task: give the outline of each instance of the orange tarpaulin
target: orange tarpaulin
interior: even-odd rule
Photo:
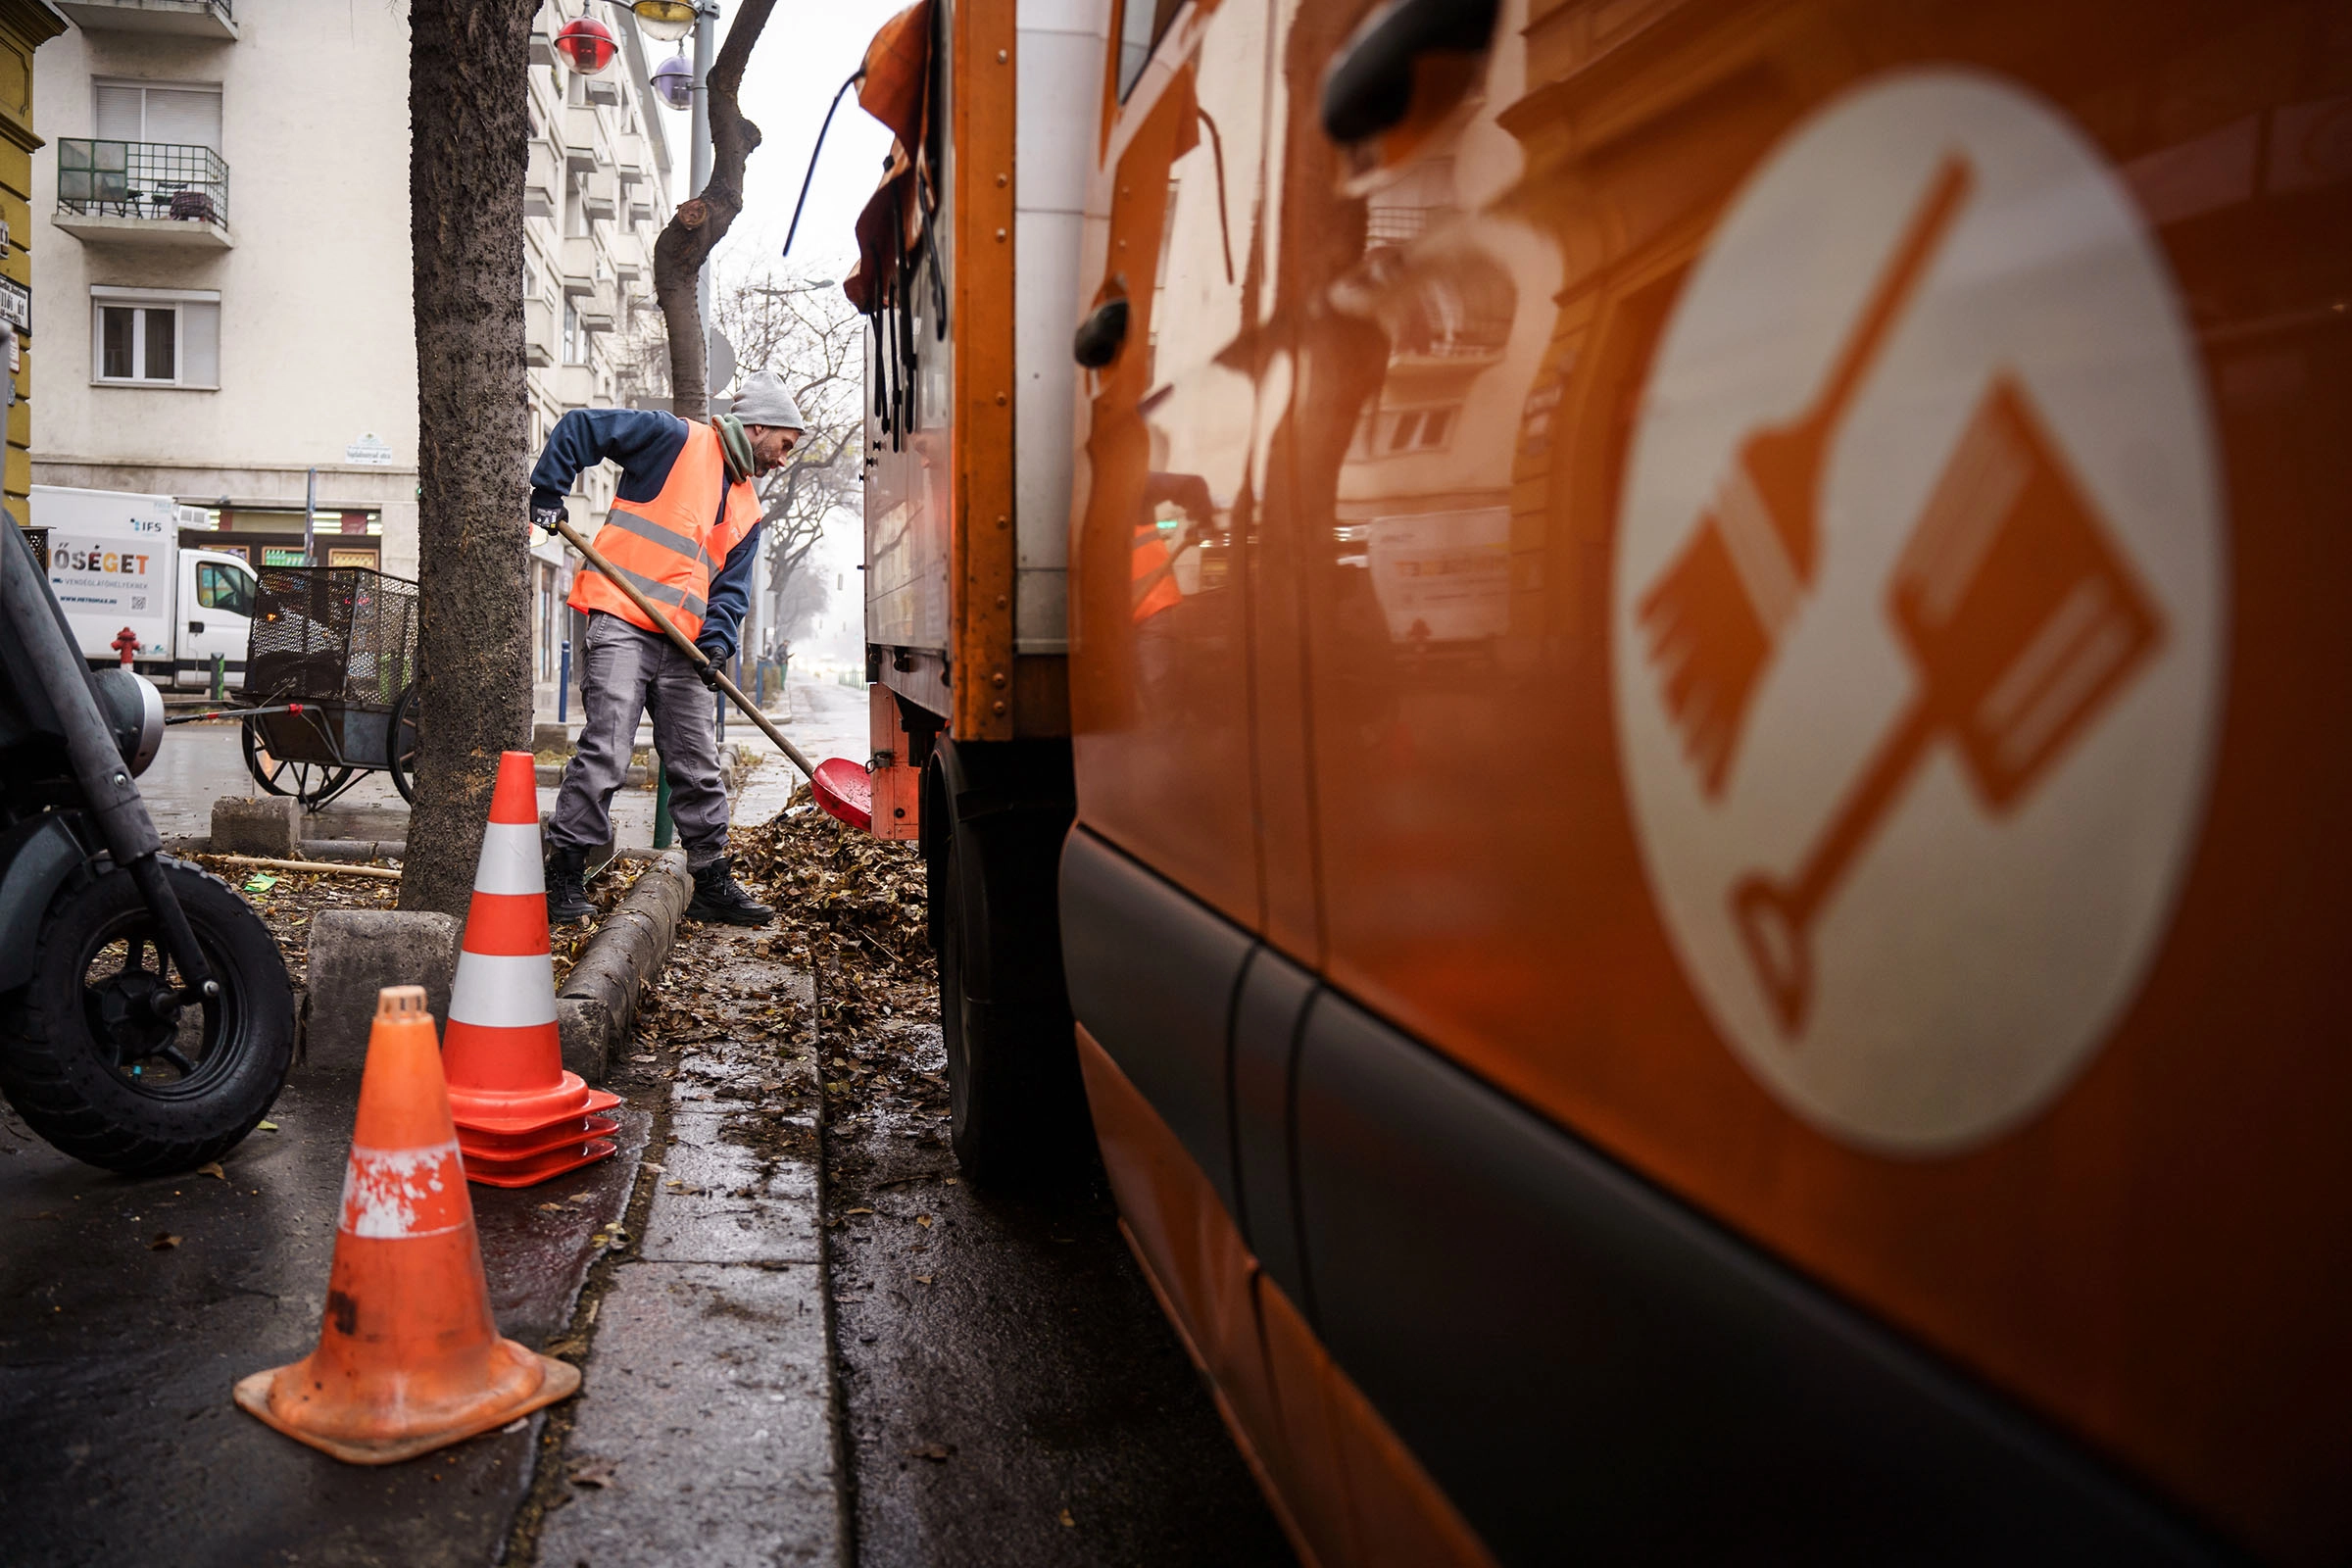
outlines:
[[[931,0],[919,0],[885,23],[870,42],[864,58],[864,74],[858,90],[859,106],[891,129],[904,147],[920,146],[924,125],[933,25]]]

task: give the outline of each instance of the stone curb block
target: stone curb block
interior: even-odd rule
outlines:
[[[258,798],[222,797],[214,801],[211,817],[211,843],[216,853],[243,854],[279,858],[292,858],[300,844],[301,811],[297,800],[284,796],[267,796]]]
[[[330,909],[320,911],[312,923],[309,945],[308,984],[303,1005],[303,1059],[310,1068],[356,1072],[364,1061],[379,990],[387,986],[423,984],[436,1025],[445,1027],[463,922],[453,915],[430,911]]]
[[[677,924],[693,891],[682,851],[673,850],[658,856],[639,876],[616,909],[607,916],[576,960],[558,995],[559,1026],[564,1026],[565,1064],[591,1082],[600,1081],[633,1029],[640,987],[659,972],[670,950]],[[567,1008],[566,1002],[584,1004]]]

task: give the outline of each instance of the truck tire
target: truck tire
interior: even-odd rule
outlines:
[[[0,1001],[0,1089],[33,1130],[71,1156],[126,1175],[182,1172],[219,1157],[248,1134],[271,1106],[290,1069],[295,1036],[291,986],[279,948],[259,915],[225,883],[191,864],[164,858],[165,872],[221,987],[218,1000],[181,1009],[175,1021],[160,1021],[138,1004],[166,982],[159,929],[128,873],[115,868],[70,881],[50,904],[37,941],[32,980]]]
[[[963,1171],[977,1186],[1057,1185],[1082,1171],[1092,1138],[1062,969],[1057,910],[1058,859],[1075,809],[1066,742],[962,743],[942,741],[926,769],[921,818],[934,941],[939,957],[941,1021],[947,1055],[953,1149]]]

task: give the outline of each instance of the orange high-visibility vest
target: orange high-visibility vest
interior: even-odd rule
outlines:
[[[728,484],[719,435],[709,423],[693,423],[659,494],[646,504],[616,499],[593,541],[598,552],[690,639],[699,633],[707,612],[710,584],[730,552],[760,520],[760,506],[750,481]],[[592,568],[579,571],[567,602],[574,611],[607,611],[647,631],[658,630],[619,588]]]
[[[1149,520],[1135,525],[1131,550],[1131,592],[1134,601],[1133,619],[1138,624],[1181,603],[1183,595],[1175,579],[1172,563],[1175,559],[1166,547],[1156,521]]]

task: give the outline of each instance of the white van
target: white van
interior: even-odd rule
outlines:
[[[136,642],[133,666],[160,686],[207,687],[216,656],[221,659],[228,688],[241,688],[258,580],[249,564],[233,555],[178,547],[179,507],[168,496],[34,485],[30,491],[30,525],[47,538],[49,579],[84,658],[96,665],[120,662],[122,635],[127,630]]]

